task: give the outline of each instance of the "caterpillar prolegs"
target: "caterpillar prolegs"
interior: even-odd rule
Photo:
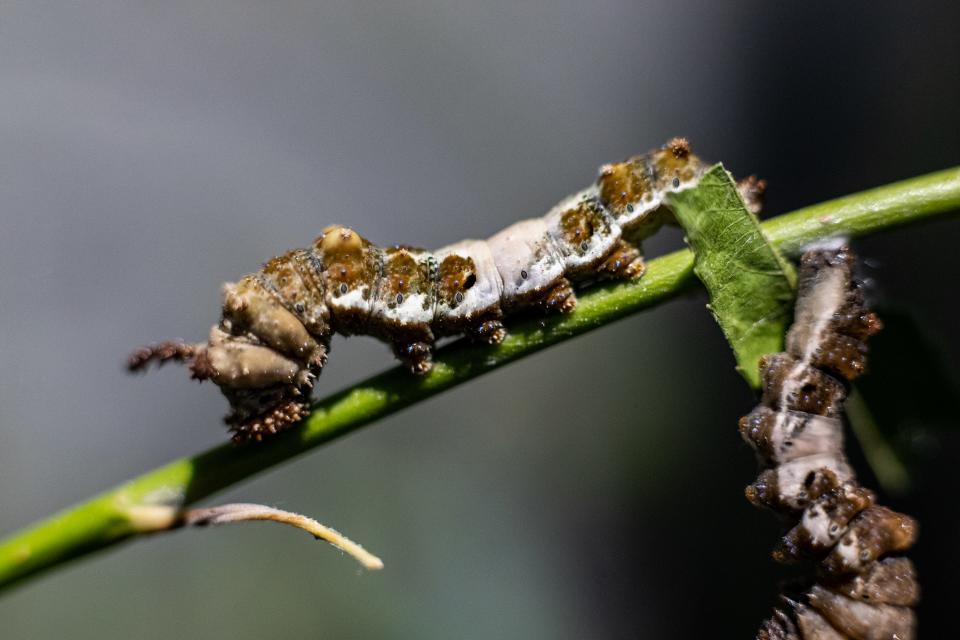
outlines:
[[[645,270],[638,243],[668,219],[664,198],[670,193],[695,186],[706,167],[683,138],[675,138],[656,150],[602,168],[595,184],[563,200],[544,216],[515,223],[486,240],[466,240],[431,252],[406,246],[378,247],[344,226],[328,226],[309,248],[293,250],[266,263],[261,270],[225,286],[221,321],[213,327],[206,343],[165,342],[142,348],[130,356],[129,369],[141,370],[151,362],[177,361],[187,363],[194,378],[217,383],[231,405],[226,419],[236,442],[259,441],[286,428],[307,414],[311,388],[325,363],[333,333],[370,335],[390,343],[396,356],[415,373],[429,372],[435,339],[463,333],[476,340],[496,345],[506,337],[503,317],[523,308],[539,307],[546,311],[569,312],[577,304],[573,285],[604,279],[639,278]],[[747,205],[757,211],[765,183],[750,177],[738,185]]]
[[[812,250],[802,257],[794,324],[787,335],[786,351],[761,360],[762,402],[739,422],[742,436],[755,449],[763,471],[745,493],[752,503],[780,512],[792,526],[772,554],[781,563],[810,561],[816,564],[816,580],[794,597],[782,596],[786,606],[764,623],[757,636],[758,640],[912,639],[916,630],[913,608],[920,595],[912,561],[898,555],[913,545],[918,530],[914,519],[876,504],[875,495],[858,483],[844,453],[842,414],[848,383],[866,370],[866,340],[882,327],[876,316],[866,308],[860,284],[853,277],[854,256],[849,249]]]

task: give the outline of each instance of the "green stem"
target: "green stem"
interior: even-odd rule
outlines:
[[[515,360],[638,311],[660,304],[695,286],[693,253],[685,249],[650,261],[646,274],[639,282],[600,286],[581,294],[577,309],[571,314],[517,323],[504,343],[496,347],[474,346],[461,341],[439,350],[433,371],[425,377],[414,377],[397,367],[318,402],[303,426],[267,445],[238,448],[225,445],[193,457],[176,460],[16,533],[0,543],[0,589],[85,554],[105,548],[135,536],[166,529],[180,509],[255,474],[374,421]],[[805,208],[767,221],[761,226],[770,239],[788,254],[797,254],[805,243],[836,235],[859,236],[960,209],[960,166]]]
[[[902,496],[909,488],[910,478],[906,467],[894,449],[883,435],[863,397],[855,387],[847,398],[844,411],[851,429],[860,445],[870,467],[873,471],[879,484],[886,492]]]

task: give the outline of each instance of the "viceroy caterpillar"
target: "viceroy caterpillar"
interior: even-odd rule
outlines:
[[[664,198],[670,193],[695,186],[707,167],[692,151],[686,139],[674,138],[658,149],[603,168],[594,184],[562,201],[542,217],[519,221],[485,240],[465,240],[432,252],[405,246],[379,247],[344,226],[328,226],[308,249],[296,249],[268,261],[261,270],[225,285],[221,321],[212,328],[207,343],[164,342],[139,349],[129,359],[130,370],[141,370],[151,362],[179,361],[187,363],[194,378],[217,383],[231,405],[226,419],[236,442],[260,441],[289,427],[308,413],[310,390],[326,361],[332,334],[369,335],[390,343],[396,356],[416,374],[430,371],[435,341],[442,336],[465,334],[475,340],[495,345],[507,336],[502,319],[518,310],[540,307],[545,311],[569,312],[577,305],[573,286],[605,279],[639,279],[645,270],[639,243],[670,218]],[[764,182],[750,176],[737,186],[751,210],[759,211]]]

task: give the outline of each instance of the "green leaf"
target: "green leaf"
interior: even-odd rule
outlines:
[[[762,232],[757,218],[747,210],[731,175],[718,163],[707,172],[696,187],[672,194],[668,202],[695,253],[695,273],[707,288],[711,300],[710,309],[727,338],[735,354],[738,370],[753,388],[759,388],[759,360],[762,355],[782,351],[785,332],[791,321],[796,275],[792,265],[783,258]]]

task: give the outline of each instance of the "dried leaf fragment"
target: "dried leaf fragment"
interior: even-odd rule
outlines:
[[[289,525],[304,530],[317,538],[325,541],[356,559],[367,570],[378,570],[384,567],[382,560],[335,530],[322,524],[315,520],[303,515],[258,504],[244,503],[235,503],[212,507],[187,510],[181,516],[180,524],[186,526],[200,526],[215,525],[239,522],[268,521]]]

